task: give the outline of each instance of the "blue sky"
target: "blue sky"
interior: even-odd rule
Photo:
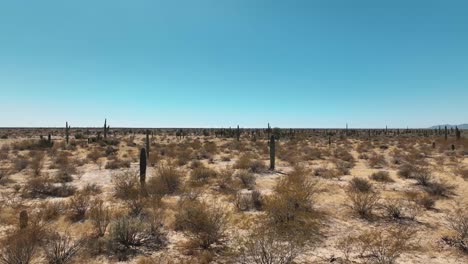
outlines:
[[[405,1],[291,0],[287,1],[241,0],[202,0],[132,1],[110,0],[51,1],[0,0],[0,126],[62,126],[66,119],[73,126],[101,126],[105,117],[112,126],[163,127],[226,127],[239,125],[243,127],[263,127],[268,122],[277,127],[344,127],[347,122],[352,127],[427,127],[437,123],[468,123],[468,1]]]

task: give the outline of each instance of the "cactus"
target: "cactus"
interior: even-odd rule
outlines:
[[[274,170],[275,168],[275,136],[273,135],[271,135],[269,144],[270,146],[270,170]]]
[[[331,139],[331,135],[329,135],[328,142],[329,147],[331,147],[332,140]]]
[[[453,143],[451,146],[452,151],[455,151],[455,145]]]
[[[448,133],[447,126],[445,126],[445,140],[449,139],[448,138]]]
[[[435,149],[436,147],[436,142],[433,142],[432,144],[432,148]]]
[[[68,145],[69,141],[69,131],[70,125],[69,127],[68,122],[66,122],[65,132],[66,142]]]
[[[24,229],[27,228],[28,224],[28,214],[26,210],[22,210],[19,215],[19,223],[20,229]]]
[[[149,137],[150,131],[148,130],[146,130],[146,158],[149,158],[150,148],[150,141]]]
[[[267,131],[267,139],[269,140],[270,139],[271,129],[270,125],[268,122]]]
[[[48,136],[48,139],[47,139],[49,146],[51,143],[51,134],[49,132]]]
[[[105,119],[105,121],[103,131],[104,139],[108,138],[107,137],[107,119]]]
[[[456,140],[460,140],[461,138],[461,133],[459,129],[458,128],[457,126],[455,130],[456,136]]]
[[[143,186],[145,185],[146,175],[146,167],[147,163],[146,156],[146,152],[145,148],[141,148],[140,155],[140,182],[141,186]]]
[[[240,139],[240,129],[238,124],[237,126],[236,134],[237,140],[238,142]]]

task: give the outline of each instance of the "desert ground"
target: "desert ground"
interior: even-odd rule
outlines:
[[[434,263],[452,264],[468,262],[468,133],[451,129],[282,129],[148,129],[108,128],[0,128],[0,263],[137,263],[141,264],[164,263]]]

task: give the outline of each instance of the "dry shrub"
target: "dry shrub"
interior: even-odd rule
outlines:
[[[387,228],[377,228],[373,230],[365,231],[356,236],[349,236],[345,237],[340,241],[339,246],[348,261],[353,251],[358,253],[357,257],[368,259],[370,263],[387,264],[393,264],[404,253],[413,251],[418,246],[414,239],[416,231],[409,229],[411,227],[399,225],[399,226]]]
[[[409,220],[413,221],[420,212],[419,207],[416,203],[407,199],[396,198],[394,199],[390,199],[384,202],[382,206],[385,212],[385,216],[392,220]]]
[[[110,211],[108,207],[104,205],[104,204],[103,200],[97,198],[93,201],[91,206],[88,212],[88,217],[91,221],[95,229],[96,234],[99,238],[100,237],[104,236],[110,221]]]
[[[89,195],[87,195],[81,192],[77,192],[74,196],[70,198],[68,205],[69,212],[70,214],[69,216],[70,220],[77,222],[78,221],[84,220],[86,213],[88,210],[90,206],[90,199]]]
[[[107,161],[106,166],[105,164],[105,169],[111,169],[113,170],[123,168],[130,168],[130,163],[132,163],[128,160],[123,160],[116,157],[115,157],[112,159]]]
[[[271,223],[280,233],[289,234],[293,234],[299,239],[312,240],[317,237],[320,214],[313,208],[314,202],[314,198],[318,191],[318,182],[308,177],[308,171],[301,167],[296,167],[291,173],[285,177],[281,178],[274,189],[275,193],[265,200],[265,210]]]
[[[458,206],[447,218],[449,226],[453,233],[452,237],[446,237],[443,239],[450,244],[460,248],[463,252],[468,253],[468,213],[466,210],[467,206],[462,206],[458,205]]]
[[[427,193],[433,196],[440,197],[449,197],[454,194],[455,185],[453,185],[441,180],[434,180],[429,182],[424,187],[424,188]]]
[[[415,165],[409,163],[405,163],[399,167],[398,174],[401,177],[407,179],[412,179],[414,178],[418,175],[425,174],[427,173],[427,169],[423,167]]]
[[[389,172],[385,171],[377,171],[379,172],[375,172],[370,175],[369,178],[375,181],[382,182],[387,182],[385,183],[394,182],[394,181],[390,176]]]
[[[338,176],[339,174],[339,172],[337,170],[328,168],[326,167],[318,167],[313,170],[313,175],[316,176],[328,179],[334,178]]]
[[[35,176],[40,176],[44,162],[44,156],[45,156],[44,152],[40,151],[35,151],[30,153],[31,159],[30,166],[32,171],[32,175]]]
[[[11,162],[13,162],[13,166],[12,170],[16,172],[20,172],[27,168],[28,164],[29,164],[29,160],[26,158],[22,156],[18,156]]]
[[[335,149],[334,153],[334,157],[338,159],[340,159],[344,161],[349,162],[353,164],[355,163],[355,160],[351,153],[349,151],[342,147],[338,147],[340,148]]]
[[[357,192],[371,192],[373,189],[373,187],[371,183],[366,179],[357,177],[353,177],[350,182],[349,189],[350,191]]]
[[[77,189],[73,186],[64,183],[62,184],[54,184],[51,178],[44,176],[40,177],[30,178],[26,183],[23,189],[22,197],[29,198],[44,198],[49,196],[56,197],[67,197],[73,195]]]
[[[61,216],[65,213],[66,209],[66,205],[64,202],[60,201],[52,201],[42,204],[39,213],[39,218],[46,222],[58,219]]]
[[[341,175],[350,175],[350,170],[354,167],[354,163],[337,159],[333,161],[336,167],[336,172],[340,173],[338,174]]]
[[[114,186],[114,196],[118,198],[123,200],[127,200],[135,197],[140,191],[140,187],[138,175],[134,171],[127,170],[127,171],[116,173],[112,175],[112,182]]]
[[[14,232],[8,235],[1,241],[0,258],[0,263],[9,264],[24,264],[31,263],[34,258],[40,244],[40,240],[44,233],[42,228],[38,225],[32,225],[24,229],[15,230]]]
[[[61,234],[57,232],[53,232],[47,235],[43,242],[43,246],[45,258],[49,264],[62,264],[71,263],[73,259],[81,249],[83,245],[83,240],[73,240],[69,234]]]
[[[95,146],[87,155],[87,159],[94,163],[98,163],[97,162],[101,157],[105,157],[105,155],[101,149],[96,147]]]
[[[462,167],[460,168],[459,168],[455,171],[456,173],[457,174],[461,176],[464,180],[468,180],[468,167]]]
[[[243,188],[249,189],[253,189],[255,185],[255,175],[252,173],[246,170],[239,170],[235,175],[240,181]]]
[[[382,168],[386,166],[387,166],[387,162],[384,155],[379,154],[375,153],[369,157],[368,161],[371,168]]]
[[[117,257],[120,261],[127,260],[129,256],[134,255],[147,250],[158,250],[165,246],[166,242],[166,236],[160,228],[155,229],[151,222],[139,217],[132,217],[124,216],[115,220],[110,224],[108,242],[108,253]]]
[[[350,207],[363,218],[368,218],[372,216],[372,212],[379,202],[380,196],[378,192],[371,191],[365,192],[356,191],[353,187],[347,190],[347,195],[351,203]]]
[[[244,211],[253,210],[251,209],[261,210],[263,205],[263,203],[261,197],[261,193],[257,190],[253,190],[255,191],[246,191],[248,192],[241,191],[237,193],[235,203],[236,206],[239,210]]]
[[[211,179],[216,178],[217,174],[218,173],[214,170],[203,166],[200,166],[200,167],[193,169],[190,175],[190,180],[193,185],[201,185],[205,184]]]
[[[218,244],[223,242],[226,235],[227,224],[229,215],[225,207],[218,205],[210,205],[195,199],[184,199],[179,202],[179,207],[175,224],[177,230],[181,230],[189,237],[190,237],[194,245],[201,248],[206,249],[210,248],[214,244]]]
[[[240,243],[241,244],[238,261],[239,263],[248,264],[284,264],[293,263],[294,260],[300,252],[302,248],[301,244],[296,243],[295,240],[287,239],[282,235],[277,233],[273,230],[265,228],[259,228],[249,237]]]
[[[158,196],[171,195],[176,193],[180,191],[182,174],[176,167],[171,164],[166,165],[162,164],[157,167],[157,168],[155,177],[151,177],[146,184],[146,189],[149,194],[153,196]]]
[[[409,191],[405,193],[405,195],[408,199],[409,200],[415,203],[421,207],[426,209],[429,210],[434,208],[435,202],[434,198],[424,193],[418,192]]]
[[[231,169],[227,168],[222,170],[219,173],[218,179],[218,183],[217,184],[220,192],[227,194],[233,194],[235,193],[237,188],[236,187],[232,175],[233,177],[234,171]]]
[[[264,162],[260,160],[253,160],[253,159],[252,155],[246,154],[243,155],[239,157],[239,158],[234,165],[234,168],[237,169],[248,170],[254,173],[260,173],[265,171],[266,170],[266,166]]]

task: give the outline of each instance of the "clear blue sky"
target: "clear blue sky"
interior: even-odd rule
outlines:
[[[166,127],[201,127],[220,126],[263,127],[268,122],[277,127],[344,127],[347,122],[350,127],[426,127],[438,123],[468,123],[468,1],[422,1],[296,0],[281,1],[245,0],[202,0],[132,1],[110,0],[50,1],[1,0],[0,8],[0,126],[62,126],[66,120],[73,126],[101,126],[105,116],[111,126]]]

